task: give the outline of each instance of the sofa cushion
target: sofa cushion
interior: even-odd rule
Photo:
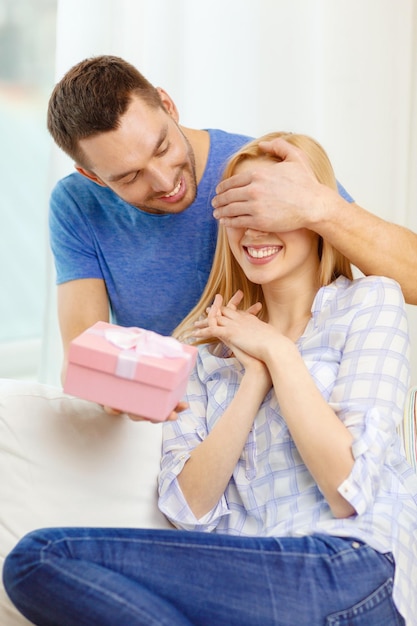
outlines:
[[[126,416],[109,416],[97,405],[64,394],[61,389],[37,383],[0,379],[0,386],[0,514],[0,571],[7,554],[23,535],[33,529],[50,526],[126,526],[156,528],[172,527],[157,508],[157,477],[159,470],[162,428],[160,424],[132,421]],[[19,615],[8,599],[2,586],[0,586],[0,624],[7,626],[23,625],[30,623]]]

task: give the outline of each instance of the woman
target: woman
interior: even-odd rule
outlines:
[[[396,430],[401,420],[409,378],[407,321],[400,287],[391,279],[372,277],[353,280],[348,262],[315,233],[294,227],[294,231],[278,234],[221,227],[212,273],[201,301],[176,331],[180,339],[199,342],[199,357],[187,391],[188,407],[176,421],[165,424],[159,507],[181,531],[122,529],[53,529],[34,532],[21,541],[6,561],[4,577],[7,592],[20,610],[36,624],[166,625],[248,626],[346,624],[358,626],[415,624],[417,568],[417,481],[405,460]],[[322,148],[309,137],[289,134],[283,137],[306,152],[320,183],[336,186],[332,168]],[[227,165],[225,178],[244,169],[280,167],[259,150],[260,139],[243,148]]]

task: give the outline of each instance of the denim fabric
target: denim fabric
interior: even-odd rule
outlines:
[[[25,537],[6,559],[3,576],[6,589],[12,600],[24,615],[40,626],[311,626],[319,625],[346,626],[398,626],[406,624],[395,608],[392,598],[393,559],[356,540],[320,535],[292,538],[258,538],[169,530],[105,529],[69,528],[34,531]]]

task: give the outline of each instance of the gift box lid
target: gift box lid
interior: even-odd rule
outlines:
[[[162,335],[136,327],[128,328],[104,322],[97,322],[71,342],[69,350],[69,362],[77,365],[137,381],[162,388],[173,389],[186,377],[190,374],[196,359],[197,349],[193,346],[181,343],[174,338]]]

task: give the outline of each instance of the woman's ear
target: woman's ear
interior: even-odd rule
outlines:
[[[157,86],[157,90],[160,96],[163,106],[169,115],[177,122],[179,122],[179,114],[177,108],[175,104],[169,95],[161,88]]]

